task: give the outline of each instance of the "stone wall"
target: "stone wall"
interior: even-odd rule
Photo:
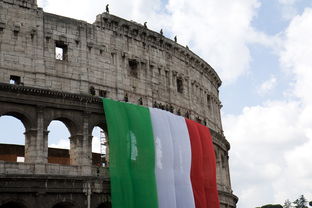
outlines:
[[[12,78],[19,78],[18,82],[26,86],[37,87],[82,94],[90,94],[93,88],[95,95],[105,96],[119,100],[127,99],[131,102],[151,106],[159,106],[201,122],[218,132],[222,133],[220,114],[220,102],[218,98],[218,89],[221,84],[219,77],[209,65],[190,50],[137,23],[128,21],[106,13],[98,15],[95,23],[91,24],[81,21],[43,12],[40,8],[34,6],[26,8],[16,4],[11,4],[6,1],[0,1],[0,8],[1,12],[0,21],[0,82],[9,83]],[[63,51],[63,57],[56,53],[56,47]]]

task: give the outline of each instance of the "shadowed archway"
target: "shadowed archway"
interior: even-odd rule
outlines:
[[[73,203],[69,202],[62,202],[58,203],[51,208],[74,208],[75,206]]]
[[[18,202],[11,201],[13,202],[9,202],[4,204],[0,206],[0,208],[26,208],[28,207],[23,204],[24,203]]]

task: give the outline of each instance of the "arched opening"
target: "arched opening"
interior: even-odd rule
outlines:
[[[6,116],[6,115],[0,117],[0,160],[6,161],[9,162],[24,162],[25,160],[25,137],[24,133],[25,131],[25,127],[21,120],[20,120],[13,116]]]
[[[97,206],[97,208],[111,208],[111,203],[107,202],[106,203],[102,203]]]
[[[6,203],[1,206],[0,207],[1,208],[27,208],[25,205],[19,202],[10,202]]]
[[[74,208],[75,207],[73,203],[67,202],[62,202],[58,203],[51,208]]]
[[[107,167],[109,162],[108,157],[109,150],[108,148],[108,144],[107,135],[104,130],[100,127],[99,126],[95,126],[92,131],[92,165],[98,166],[101,167]]]
[[[70,138],[70,133],[68,129],[65,124],[61,121],[57,120],[53,120],[49,125],[47,129],[48,129],[49,132],[48,137],[48,163],[50,163],[68,165],[70,164],[70,158],[69,153],[70,145],[70,141],[69,136]]]

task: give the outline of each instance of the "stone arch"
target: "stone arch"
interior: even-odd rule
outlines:
[[[71,110],[70,109],[66,110],[59,110],[50,108],[46,108],[44,112],[44,129],[48,129],[47,128],[51,122],[55,120],[63,122],[68,129],[70,133],[72,136],[82,133],[83,121],[83,116],[82,112]]]
[[[47,129],[49,125],[50,125],[52,121],[61,121],[66,126],[69,131],[71,135],[72,136],[77,134],[78,132],[79,126],[73,119],[66,117],[54,117],[56,118],[52,118],[45,122],[46,126],[45,124],[45,129]]]
[[[90,121],[89,128],[90,135],[91,141],[91,145],[93,145],[95,141],[94,142],[93,131],[96,127],[98,127],[103,131],[103,135],[101,135],[105,137],[105,141],[106,145],[105,146],[106,152],[105,156],[103,155],[101,156],[105,158],[99,158],[98,159],[99,155],[96,155],[91,149],[92,159],[92,164],[95,165],[100,166],[95,162],[101,159],[101,166],[108,166],[109,162],[109,146],[108,135],[107,126],[103,116],[99,116],[99,117]]]
[[[28,208],[28,206],[26,206],[24,202],[13,200],[9,200],[11,201],[4,202],[1,206],[0,204],[0,208]]]
[[[3,116],[7,116],[12,117],[20,121],[22,124],[24,128],[23,136],[24,142],[20,145],[24,145],[24,147],[21,147],[25,150],[17,151],[16,152],[15,151],[17,160],[15,162],[25,162],[23,161],[29,162],[29,155],[27,150],[28,150],[31,143],[30,139],[28,135],[32,130],[35,122],[35,116],[30,114],[30,113],[17,107],[11,107],[11,106],[8,108],[0,109],[0,118]],[[10,159],[4,161],[12,161],[14,157],[14,155],[9,155]],[[18,159],[22,160],[18,161]]]
[[[97,126],[101,128],[106,132],[107,132],[107,126],[106,121],[104,115],[104,114],[102,115],[92,115],[90,116],[91,118],[89,122],[89,132],[92,132],[93,128]]]
[[[106,202],[104,203],[99,204],[96,208],[111,208],[112,207],[111,204],[112,203]]]
[[[10,109],[12,110],[8,110],[1,112],[0,113],[0,117],[3,116],[11,116],[21,121],[23,124],[25,128],[25,131],[30,130],[33,126],[33,124],[34,118],[26,112],[21,111],[16,109]]]
[[[70,142],[71,134],[69,129],[65,123],[59,120],[52,120],[47,128],[48,135],[47,139],[48,149],[48,163],[60,164],[65,165],[70,165],[70,156],[69,152],[70,146]]]
[[[70,134],[69,141],[70,139],[69,158],[69,162],[67,162],[67,165],[78,165],[82,163],[81,156],[83,155],[81,151],[81,149],[83,145],[83,117],[81,113],[79,111],[65,110],[46,109],[44,113],[44,128],[48,133],[47,129],[48,127],[52,121],[61,121],[67,128]]]
[[[55,204],[52,208],[75,208],[76,207],[74,203],[72,202],[67,202],[69,201],[65,202],[59,202]]]

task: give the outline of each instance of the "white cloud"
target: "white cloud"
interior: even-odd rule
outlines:
[[[68,139],[61,139],[57,140],[57,141],[58,142],[50,144],[49,147],[53,148],[68,149],[70,148],[70,140]]]
[[[312,8],[306,9],[302,15],[294,17],[287,30],[285,34],[285,42],[284,47],[280,55],[280,60],[283,67],[289,72],[293,74],[295,81],[295,86],[293,92],[295,96],[297,96],[304,101],[305,104],[312,104],[312,94],[306,90],[312,89],[312,69],[311,71],[312,63],[312,41],[311,37],[312,33],[312,29],[310,26],[312,23]]]
[[[101,145],[100,138],[93,136],[92,141],[92,152],[99,153],[101,153]]]
[[[238,116],[234,116],[226,115],[223,120],[225,132],[232,145],[230,153],[232,172],[233,189],[240,198],[239,207],[255,207],[261,205],[272,203],[282,203],[285,199],[295,197],[300,194],[308,195],[309,191],[303,188],[305,183],[294,183],[295,179],[299,177],[298,169],[290,163],[289,157],[298,162],[298,164],[305,160],[299,160],[295,153],[291,156],[294,149],[304,146],[309,140],[305,133],[304,129],[301,125],[299,116],[302,112],[299,102],[269,102],[261,106],[256,106],[245,108],[242,114]],[[280,181],[287,181],[287,185],[300,192],[288,191],[285,193],[281,194],[285,189],[286,184]],[[256,197],[248,198],[251,196],[245,193],[251,193]],[[306,176],[306,181],[311,180]]]
[[[61,139],[59,140],[55,143],[50,144],[49,147],[50,148],[55,148],[66,149],[70,149],[70,140],[68,139]],[[92,152],[99,153],[101,152],[101,146],[100,139],[97,137],[93,137],[92,140]]]
[[[296,3],[298,1],[296,0],[279,0],[277,1],[281,4],[292,5]]]
[[[287,100],[279,101],[270,101],[258,106],[247,107],[243,110],[242,114],[237,116],[231,115],[225,115],[223,120],[225,132],[232,145],[232,149],[230,153],[232,172],[233,188],[240,198],[239,207],[248,208],[270,203],[282,203],[288,198],[292,200],[296,199],[299,195],[304,194],[307,198],[312,196],[312,123],[312,95],[309,93],[312,88],[311,79],[312,81],[312,39],[311,41],[312,31],[311,27],[312,21],[312,9],[306,9],[303,14],[294,17],[282,37],[283,48],[280,48],[280,64],[284,71],[293,75],[294,82],[290,84],[291,97],[287,97]]]
[[[234,81],[240,76],[248,71],[251,59],[249,50],[247,44],[248,44],[250,31],[252,31],[251,22],[255,14],[256,10],[260,5],[258,1],[254,0],[249,1],[241,0],[233,1],[221,0],[217,1],[213,0],[196,0],[192,1],[182,0],[170,0],[167,7],[170,14],[172,29],[173,33],[178,35],[180,43],[184,44],[192,45],[193,49],[212,65],[218,72],[221,78],[225,83]]]
[[[271,75],[270,79],[269,79],[262,83],[258,90],[258,94],[263,95],[267,94],[268,93],[273,89],[274,89],[277,83],[277,80],[275,76],[273,75]]]

